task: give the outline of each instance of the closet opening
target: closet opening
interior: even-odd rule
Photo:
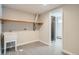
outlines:
[[[62,50],[62,44],[63,46],[62,37],[62,16],[60,16],[60,14],[55,15],[57,16],[51,16],[51,45],[55,48],[61,50]]]

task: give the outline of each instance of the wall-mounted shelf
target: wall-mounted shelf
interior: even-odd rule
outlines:
[[[44,23],[40,21],[35,22],[35,21],[32,20],[15,20],[13,19],[13,20],[12,19],[4,19],[2,18],[2,19],[0,19],[2,21],[2,24],[4,28],[3,29],[6,28],[6,26],[9,27],[9,25],[10,25],[10,28],[7,29],[7,30],[4,30],[5,31],[25,30],[26,29],[26,30],[34,30],[35,31],[35,30],[39,30],[41,28],[42,24]],[[16,26],[18,29],[15,28]],[[14,25],[12,25],[13,23]],[[20,28],[18,28],[19,26]],[[11,26],[13,26],[11,27]],[[11,24],[11,25],[10,24]],[[17,24],[17,25],[16,25]],[[15,26],[15,27],[14,26]],[[21,26],[21,27],[20,26]]]
[[[19,22],[30,23],[42,24],[44,23],[40,22],[35,22],[32,20],[18,20],[12,19],[14,20],[10,19],[12,20],[8,19],[0,19],[3,21],[8,21]]]

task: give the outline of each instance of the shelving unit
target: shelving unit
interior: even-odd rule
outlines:
[[[39,21],[35,22],[34,20],[23,20],[11,19],[1,19],[2,21],[2,23],[7,22],[13,22],[24,23],[29,24],[27,23],[32,24],[33,24],[33,30],[36,31],[34,30],[39,30],[43,23],[44,22]]]
[[[8,21],[19,22],[30,23],[42,24],[44,23],[40,22],[35,22],[32,20],[16,20],[12,19],[14,20],[10,19],[12,20],[8,19],[0,19],[3,21]]]

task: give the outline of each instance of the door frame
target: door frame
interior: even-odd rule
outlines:
[[[62,49],[63,49],[63,44],[64,44],[63,38],[64,38],[64,19],[63,18],[64,17],[64,12],[63,12],[63,9],[61,8],[61,11],[60,12],[61,12],[61,19],[62,19]],[[50,29],[49,29],[50,31],[49,31],[50,32],[49,35],[50,35],[50,38],[49,38],[50,39],[50,45],[51,45],[51,24],[49,26]],[[52,20],[51,17],[56,17],[52,15],[50,16],[50,20],[49,21],[50,21],[50,24]],[[55,39],[56,39],[56,34],[55,34]],[[55,30],[55,33],[56,33],[56,30]],[[56,29],[56,28],[55,28]]]

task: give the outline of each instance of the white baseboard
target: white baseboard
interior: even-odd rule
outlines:
[[[39,41],[47,45],[51,45],[43,41]]]
[[[63,49],[63,52],[69,55],[75,55],[75,54]]]
[[[21,46],[24,45],[35,42],[40,41],[38,40],[33,40],[35,41],[24,42],[26,43],[17,44],[17,46]]]

